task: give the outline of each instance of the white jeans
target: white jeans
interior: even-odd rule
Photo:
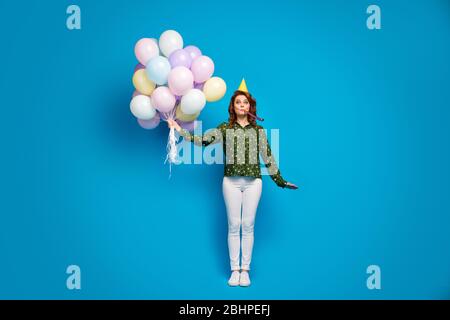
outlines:
[[[228,242],[231,270],[240,270],[238,269],[250,270],[250,265],[254,239],[254,225],[256,213],[262,190],[262,182],[261,178],[246,177],[242,176],[230,177],[223,177],[223,194],[227,212],[228,222]],[[241,245],[240,236],[240,228],[242,224],[242,263],[240,268],[239,263],[240,249]],[[242,218],[241,215],[241,208],[242,210]]]

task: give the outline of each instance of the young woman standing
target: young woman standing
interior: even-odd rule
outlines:
[[[248,91],[243,79],[240,88],[233,94],[228,108],[229,118],[227,122],[223,122],[213,130],[201,136],[195,135],[182,128],[173,120],[167,120],[170,128],[175,128],[185,140],[190,141],[197,145],[204,146],[214,143],[222,143],[226,160],[222,188],[227,212],[228,224],[228,243],[230,263],[232,273],[228,281],[229,286],[249,286],[251,282],[249,275],[254,239],[254,226],[256,213],[262,190],[262,183],[259,156],[263,159],[272,179],[281,188],[298,189],[296,185],[284,180],[272,155],[263,127],[255,123],[256,119],[263,120],[256,116],[256,101]],[[240,230],[242,226],[242,242],[240,238]],[[238,262],[241,254],[241,264]]]

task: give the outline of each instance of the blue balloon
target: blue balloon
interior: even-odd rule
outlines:
[[[168,76],[171,70],[170,62],[166,57],[158,56],[153,58],[148,62],[146,67],[146,71],[148,78],[158,85],[162,85],[166,84],[168,80]]]

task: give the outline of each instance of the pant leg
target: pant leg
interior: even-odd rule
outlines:
[[[262,189],[262,179],[256,178],[248,181],[243,192],[242,223],[242,263],[241,268],[245,270],[250,270],[250,266],[253,248],[254,238],[254,226],[257,209],[261,195]]]
[[[228,243],[230,262],[231,270],[239,270],[240,242],[241,213],[242,199],[242,192],[240,188],[239,180],[231,177],[224,177],[222,186],[224,199],[227,212],[228,224]]]

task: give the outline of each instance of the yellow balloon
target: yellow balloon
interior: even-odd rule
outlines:
[[[155,89],[156,86],[154,82],[153,82],[147,77],[145,69],[139,69],[134,73],[132,81],[133,81],[133,84],[136,89],[136,90],[145,95],[151,95]]]
[[[211,78],[205,82],[203,89],[203,93],[204,93],[207,101],[210,102],[214,102],[219,100],[225,95],[226,91],[226,84],[224,80],[219,77],[213,77]]]
[[[199,116],[200,112],[198,112],[194,114],[190,115],[184,114],[181,110],[181,108],[179,104],[176,109],[176,119],[178,119],[181,121],[185,122],[189,122],[193,121]]]

